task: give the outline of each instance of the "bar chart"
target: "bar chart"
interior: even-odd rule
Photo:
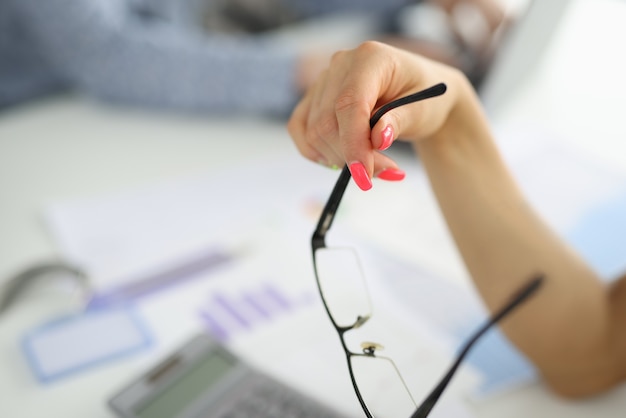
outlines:
[[[302,290],[298,292],[289,292],[276,284],[269,281],[265,281],[244,289],[214,290],[207,295],[205,303],[198,309],[198,314],[207,331],[219,340],[226,341],[235,334],[248,331],[288,315],[317,301],[317,295],[311,290]]]

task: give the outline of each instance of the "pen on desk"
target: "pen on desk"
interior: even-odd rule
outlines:
[[[201,273],[205,273],[215,270],[228,264],[236,258],[237,253],[224,250],[213,250],[186,262],[172,267],[166,270],[134,280],[130,283],[106,291],[102,293],[93,294],[87,304],[86,309],[100,308],[122,303],[126,303],[147,295],[152,294],[164,289],[186,281]]]

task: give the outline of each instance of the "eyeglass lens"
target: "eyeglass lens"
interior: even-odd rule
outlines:
[[[374,418],[388,418],[409,417],[416,410],[417,406],[409,391],[396,366],[392,360],[384,356],[353,355],[350,359],[353,374],[363,401]]]
[[[318,282],[331,317],[336,326],[343,328],[361,324],[371,316],[372,312],[369,294],[366,285],[362,267],[358,255],[352,248],[346,247],[331,248],[319,248],[315,253],[315,260]]]
[[[318,282],[332,320],[336,326],[346,331],[363,326],[372,315],[372,308],[363,270],[358,255],[354,249],[349,247],[325,247],[316,250],[315,255]],[[386,357],[375,355],[365,347],[364,353],[352,353],[349,359],[357,390],[370,413],[376,418],[388,418],[409,416],[415,410],[416,405],[393,361]]]

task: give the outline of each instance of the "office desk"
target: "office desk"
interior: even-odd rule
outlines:
[[[260,119],[234,119],[223,117],[195,117],[145,112],[129,109],[115,109],[70,96],[59,96],[0,114],[0,231],[0,277],[4,278],[34,262],[52,259],[59,255],[43,223],[42,208],[51,201],[67,197],[92,196],[210,170],[221,171],[234,162],[239,164],[281,151],[296,152],[288,138],[284,124]],[[105,396],[141,368],[142,361],[116,364],[95,374],[91,374],[47,387],[39,386],[28,369],[17,343],[26,330],[48,318],[78,308],[75,300],[62,297],[44,286],[44,290],[30,292],[0,320],[1,367],[3,371],[0,380],[0,416],[36,417],[49,415],[85,417],[110,416],[104,405]]]
[[[33,261],[55,257],[56,249],[42,225],[40,216],[43,205],[52,200],[67,197],[94,195],[200,171],[225,169],[235,162],[240,163],[278,152],[296,152],[281,122],[250,118],[246,119],[178,116],[107,107],[76,97],[67,96],[54,98],[0,114],[0,231],[0,273],[3,277]],[[0,318],[0,390],[2,415],[25,418],[47,416],[52,410],[54,416],[75,417],[111,417],[103,402],[111,393],[155,359],[143,356],[113,363],[105,367],[45,386],[41,385],[31,376],[17,344],[24,331],[47,317],[76,308],[75,304],[57,296],[48,289],[29,291],[25,298]],[[551,395],[539,383],[468,407],[480,418],[511,417],[621,417],[626,409],[626,388],[583,402],[566,402]]]

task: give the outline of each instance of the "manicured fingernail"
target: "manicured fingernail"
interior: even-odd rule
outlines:
[[[366,191],[372,188],[372,183],[363,164],[359,162],[354,162],[349,165],[350,172],[353,178],[358,187],[363,190]]]
[[[383,130],[381,134],[382,138],[382,142],[379,148],[382,151],[387,149],[392,145],[393,139],[393,128],[391,125],[387,125]]]
[[[404,171],[399,169],[390,168],[384,170],[379,173],[378,173],[377,177],[383,180],[390,181],[400,181],[404,179],[405,177],[405,173]]]

